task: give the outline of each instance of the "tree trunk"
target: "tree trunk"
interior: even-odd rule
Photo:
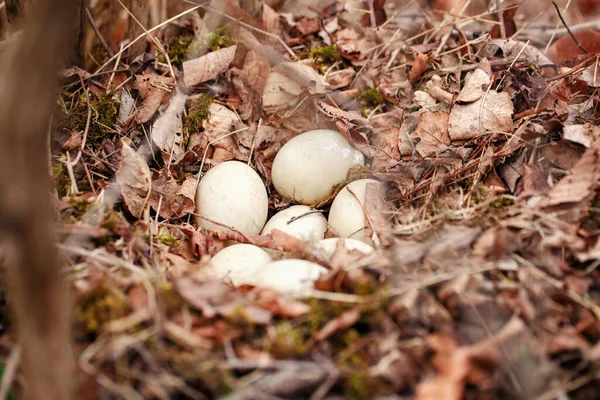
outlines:
[[[68,52],[78,0],[37,0],[31,10],[16,1],[10,1],[11,21],[23,28],[22,33],[9,44],[0,58],[0,183],[0,233],[8,278],[7,286],[11,306],[16,318],[16,332],[21,348],[23,371],[26,377],[22,398],[29,400],[67,400],[71,398],[71,385],[74,366],[71,348],[71,302],[68,288],[64,283],[52,229],[52,211],[49,199],[49,183],[46,153],[46,140],[51,108],[53,102],[58,70],[63,64]]]
[[[149,14],[149,6],[147,0],[129,0],[126,4],[133,17],[130,19],[128,36],[131,41],[135,40],[140,35],[148,28]],[[145,52],[147,46],[147,42],[146,38],[142,38],[130,47],[128,55],[132,59]]]
[[[70,40],[69,63],[72,65],[80,65],[82,57],[81,53],[83,36],[83,18],[85,18],[83,3],[84,0],[77,0],[71,2],[75,8],[75,14],[76,16],[70,24],[71,29]],[[9,24],[8,33],[13,33],[21,29],[27,16],[33,12],[31,0],[5,0],[7,19]],[[38,3],[42,0],[36,0]]]

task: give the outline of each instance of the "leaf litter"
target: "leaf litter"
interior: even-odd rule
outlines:
[[[557,16],[528,2],[510,1],[508,8],[484,14],[483,1],[473,1],[462,11],[451,11],[451,2],[372,1],[356,7],[345,1],[301,2],[264,2],[262,15],[250,16],[233,0],[189,10],[177,23],[159,30],[163,43],[186,43],[171,70],[162,55],[148,54],[128,66],[122,59],[118,76],[67,69],[52,130],[52,164],[60,246],[66,258],[65,273],[75,292],[74,333],[82,383],[77,398],[151,398],[428,399],[595,399],[600,388],[600,196],[596,31],[577,28],[580,18],[592,18],[582,1],[563,15],[590,54],[583,52],[564,29],[556,28]],[[222,161],[237,160],[254,167],[267,186],[271,214],[290,204],[272,188],[270,173],[275,153],[292,137],[313,128],[336,129],[367,157],[369,167],[354,176],[382,180],[384,191],[367,189],[364,207],[369,222],[364,230],[379,248],[369,255],[337,245],[331,257],[322,257],[311,245],[277,230],[270,236],[247,236],[235,231],[198,230],[194,222],[195,192],[198,176]],[[231,243],[250,243],[267,249],[274,258],[299,258],[320,263],[329,269],[307,296],[291,299],[274,290],[247,285],[236,288],[205,273],[212,256]],[[95,94],[90,116],[95,138],[84,140],[88,110],[81,89]],[[7,355],[15,342],[8,318],[1,353]],[[15,379],[13,390],[19,393],[21,383]]]

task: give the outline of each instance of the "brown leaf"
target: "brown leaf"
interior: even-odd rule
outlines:
[[[590,205],[600,184],[600,149],[588,149],[577,163],[566,176],[557,183],[539,203],[539,207],[552,212],[563,211],[559,213],[557,218],[572,222],[579,221],[582,216],[587,214]]]
[[[151,186],[151,172],[144,157],[133,150],[125,140],[121,140],[121,163],[116,174],[116,183],[120,185],[124,203],[132,215],[139,217],[146,205]]]
[[[342,70],[332,72],[327,74],[326,78],[327,82],[331,87],[333,89],[338,89],[343,88],[350,85],[356,74],[356,71],[352,68],[347,68]]]
[[[301,96],[307,92],[312,93],[324,93],[329,90],[329,86],[322,75],[306,64],[287,62],[283,62],[274,67],[267,79],[262,96],[264,110],[270,113],[290,107],[294,106],[301,100]]]
[[[450,137],[448,133],[448,129],[449,113],[442,111],[424,111],[419,117],[418,124],[411,137],[421,139],[415,146],[418,153],[423,157],[428,157],[437,154],[446,149],[450,144]]]
[[[457,104],[452,108],[449,119],[449,125],[448,132],[452,140],[460,140],[471,139],[484,134],[504,132],[512,132],[513,126],[513,122],[512,115],[514,111],[514,107],[509,95],[505,92],[498,93],[492,90],[476,102],[465,104]]]
[[[321,27],[320,19],[303,17],[297,22],[295,27],[299,30],[302,35],[306,35],[320,31]]]
[[[477,68],[465,78],[464,86],[458,95],[455,101],[467,103],[479,100],[486,92],[490,84],[490,76],[483,69]]]
[[[555,42],[547,51],[547,55],[555,64],[561,64],[573,60],[576,56],[584,54],[583,50],[576,44],[570,34],[566,34]],[[582,29],[573,33],[578,42],[589,52],[593,54],[600,53],[600,32],[594,29]]]
[[[409,79],[411,83],[415,83],[423,74],[428,68],[428,64],[429,56],[421,53],[418,53],[413,64],[409,74]]]
[[[204,134],[201,136],[204,142],[202,150],[211,143],[211,145],[214,150],[211,159],[214,164],[235,159],[243,160],[244,158],[238,147],[235,136],[228,135],[231,131],[240,129],[244,126],[239,119],[238,115],[225,106],[214,102],[209,107],[210,117],[203,122]]]
[[[234,57],[237,49],[237,45],[226,47],[194,59],[183,62],[184,83],[189,87],[196,85],[203,82],[216,79],[218,75],[226,71]]]
[[[368,237],[372,237],[376,234],[379,240],[383,246],[388,246],[391,242],[392,238],[391,231],[391,224],[389,220],[389,215],[390,208],[384,199],[380,184],[368,183],[365,188],[365,197],[364,204],[366,215],[368,215],[370,223],[365,223],[365,235]]]
[[[174,163],[178,162],[185,154],[185,147],[183,140],[182,116],[185,106],[188,97],[178,91],[171,99],[169,106],[163,115],[159,117],[153,125],[150,137],[154,143],[163,153],[166,159]]]
[[[244,64],[242,69],[232,68],[231,70],[233,86],[240,97],[241,101],[238,111],[242,120],[249,120],[254,121],[259,119],[261,113],[262,101],[262,95],[270,69],[270,65],[268,59],[262,55],[250,49],[245,57]]]
[[[182,217],[193,212],[195,205],[195,197],[197,181],[194,177],[188,176],[181,185],[177,183],[167,168],[163,168],[158,178],[152,182],[152,190],[148,202],[151,207],[158,212],[161,217],[168,220]],[[160,210],[158,208],[160,203]]]
[[[149,70],[145,70],[141,75],[135,75],[134,88],[138,90],[138,92],[142,99],[142,104],[139,108],[134,120],[138,123],[146,123],[152,118],[162,103],[164,97],[171,92],[174,81],[170,76],[166,77],[154,73],[146,72]]]
[[[255,288],[252,293],[257,296],[253,303],[262,308],[269,311],[275,315],[290,318],[297,318],[310,312],[311,308],[307,304],[291,299],[272,289],[260,288]]]
[[[314,335],[314,339],[317,341],[322,341],[326,339],[337,332],[344,330],[350,327],[356,323],[359,319],[362,311],[360,307],[357,306],[348,311],[344,312],[332,320],[327,323],[321,330]]]
[[[600,148],[600,127],[588,123],[581,125],[575,125],[565,126],[563,129],[563,138],[572,142],[580,144],[587,148],[593,147],[594,148]]]

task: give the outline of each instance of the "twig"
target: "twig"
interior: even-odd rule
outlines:
[[[89,7],[85,6],[85,9],[86,15],[94,32],[102,45],[107,52],[110,57],[111,57],[115,54],[114,53],[99,30],[90,12]]]
[[[552,4],[553,4],[560,19],[569,34],[578,47],[586,54],[590,54],[590,52],[579,42],[570,29],[563,17],[558,6],[554,0],[552,0]]]

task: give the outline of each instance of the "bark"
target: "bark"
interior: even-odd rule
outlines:
[[[58,69],[68,56],[77,0],[37,0],[33,9],[12,19],[25,29],[5,51],[0,59],[0,170],[0,239],[5,258],[8,278],[7,286],[16,322],[16,332],[22,348],[22,365],[26,380],[23,397],[32,400],[62,400],[71,398],[71,376],[74,372],[70,338],[71,324],[71,306],[69,293],[63,281],[51,226],[52,213],[49,201],[49,187],[46,151],[46,136]],[[10,7],[17,7],[16,2],[12,1]]]
[[[134,18],[130,18],[130,20],[128,36],[131,41],[135,40],[140,34],[144,33],[144,29],[148,29],[149,13],[149,2],[146,0],[129,0],[126,4]],[[131,47],[130,47],[128,55],[132,59],[145,52],[147,46],[147,42],[146,38],[142,38]]]

